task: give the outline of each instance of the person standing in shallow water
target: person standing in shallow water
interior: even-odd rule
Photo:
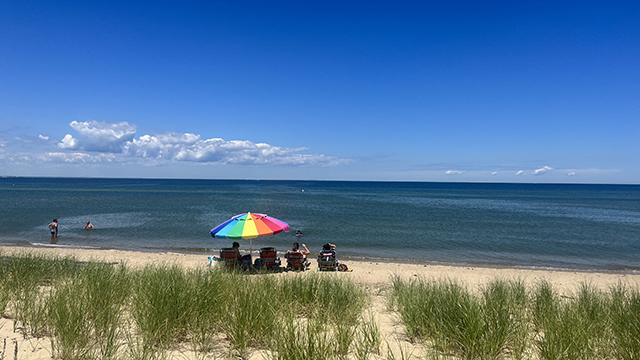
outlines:
[[[53,219],[53,221],[48,225],[51,235],[51,243],[53,244],[57,243],[58,227],[58,221],[57,219]]]
[[[91,221],[87,221],[86,225],[85,225],[84,229],[88,230],[92,230],[94,229],[94,225],[89,222]]]

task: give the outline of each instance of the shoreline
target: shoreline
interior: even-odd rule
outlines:
[[[391,258],[359,256],[352,256],[339,254],[339,258],[344,261],[374,263],[390,263],[422,265],[427,266],[460,267],[489,268],[488,269],[547,271],[568,272],[597,273],[625,275],[640,275],[640,268],[615,266],[611,268],[560,267],[540,265],[529,265],[483,262],[453,262],[405,258]],[[51,249],[66,249],[84,251],[109,251],[109,250],[138,253],[172,253],[196,256],[218,256],[220,249],[212,248],[183,248],[179,247],[173,248],[145,247],[118,248],[114,247],[102,247],[59,244],[37,243],[25,241],[17,243],[0,243],[0,248]],[[277,250],[278,256],[284,258],[285,250]],[[254,260],[260,249],[253,249]],[[241,249],[242,254],[248,254],[248,249]]]

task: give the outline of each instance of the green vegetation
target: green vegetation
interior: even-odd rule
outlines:
[[[640,359],[640,292],[638,288],[630,289],[620,284],[611,289],[610,316],[610,326],[612,337],[612,354],[615,358],[623,360]]]
[[[160,264],[134,270],[122,264],[77,261],[72,258],[54,258],[37,255],[0,256],[0,315],[12,318],[15,330],[27,337],[48,337],[51,341],[53,359],[171,359],[170,353],[192,351],[198,359],[215,357],[246,358],[254,351],[262,351],[270,360],[313,359],[408,359],[416,357],[399,343],[399,354],[392,351],[387,339],[382,338],[375,314],[363,311],[370,303],[369,292],[363,287],[335,274],[304,273],[288,274],[250,274],[203,269],[186,270],[180,267]],[[640,290],[619,284],[604,291],[585,283],[573,294],[559,294],[549,282],[542,281],[529,288],[521,281],[495,280],[478,289],[471,290],[456,281],[415,278],[407,281],[395,276],[388,294],[389,309],[397,312],[409,338],[424,345],[427,359],[640,359]]]
[[[481,295],[475,296],[467,288],[453,281],[438,281],[419,279],[407,282],[397,278],[393,278],[393,292],[391,300],[396,306],[409,335],[412,340],[427,339],[432,341],[436,350],[446,353],[452,352],[466,359],[496,359],[505,348],[509,347],[516,358],[520,357],[524,350],[523,339],[527,334],[526,308],[527,300],[524,285],[520,282],[494,281],[481,291]]]
[[[535,304],[534,321],[538,334],[537,345],[541,359],[597,359],[606,358],[609,350],[607,304],[610,299],[602,292],[584,283],[575,295],[565,301],[552,291],[548,283],[541,283],[536,290],[534,297]]]
[[[521,281],[494,280],[476,294],[454,281],[416,279],[405,281],[397,277],[392,279],[393,287],[389,300],[389,307],[397,310],[411,340],[424,341],[432,346],[433,359],[451,355],[463,359],[495,359],[503,357],[518,359],[529,357],[532,352],[537,359],[638,359],[640,354],[640,291],[619,285],[608,292],[599,290],[588,284],[583,284],[575,294],[559,295],[547,281],[538,282],[533,291],[529,291]]]
[[[168,350],[192,350],[202,359],[216,349],[230,349],[230,353],[245,358],[251,349],[273,349],[268,355],[276,359],[288,359],[300,351],[312,359],[346,358],[351,353],[361,359],[378,350],[380,339],[376,324],[362,316],[368,297],[367,291],[354,283],[329,274],[301,274],[290,276],[257,275],[201,269],[186,270],[178,266],[152,265],[134,271],[125,266],[93,262],[82,263],[70,258],[47,258],[35,255],[21,255],[0,258],[0,307],[14,318],[14,327],[26,336],[50,337],[54,359],[113,359],[117,358],[148,359],[166,358]]]

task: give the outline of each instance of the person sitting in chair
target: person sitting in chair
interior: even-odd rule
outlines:
[[[298,242],[294,242],[292,246],[292,250],[287,251],[286,255],[285,253],[285,258],[288,258],[289,253],[294,253],[298,252],[303,255],[303,258],[302,263],[305,267],[309,267],[310,264],[308,260],[307,261],[307,256],[311,253],[308,249],[305,244],[301,244],[304,249],[305,250],[302,250],[298,247],[300,246]]]
[[[323,247],[318,256],[318,265],[320,271],[325,271],[329,270],[333,271],[337,270],[338,264],[335,251],[336,245],[329,243],[325,243]]]
[[[237,242],[233,242],[232,247],[235,251],[236,255],[236,258],[242,267],[247,268],[251,267],[252,263],[251,255],[250,254],[244,255],[244,256],[240,254],[239,247],[239,243]]]
[[[239,243],[237,242],[233,242],[232,247],[234,250],[236,254],[236,260],[240,261],[242,257],[239,251]]]
[[[323,251],[322,249],[321,253],[329,252],[333,252],[335,254],[336,245],[329,243],[327,243],[323,245]]]

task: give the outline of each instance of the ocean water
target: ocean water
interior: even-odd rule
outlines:
[[[212,238],[209,233],[212,228],[234,215],[248,211],[268,214],[290,224],[292,232],[253,239],[252,249],[268,246],[284,251],[297,239],[316,252],[327,242],[336,243],[340,257],[379,260],[406,260],[415,262],[627,271],[640,271],[640,186],[630,185],[473,184],[459,183],[197,180],[35,178],[0,178],[0,243],[30,246],[51,246],[47,225],[56,217],[59,221],[59,237],[56,246],[215,253],[218,248],[230,246],[231,241]],[[94,231],[81,229],[88,219],[96,226]],[[249,240],[241,240],[241,249],[249,249]],[[300,240],[293,235],[299,229],[305,234]]]

